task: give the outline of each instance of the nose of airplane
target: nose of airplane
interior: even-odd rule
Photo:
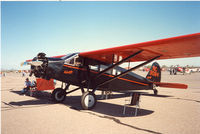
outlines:
[[[34,58],[33,59],[33,60],[28,62],[29,65],[31,65],[31,72],[30,77],[33,73],[34,74],[36,78],[37,77],[45,78],[46,76],[46,72],[48,65],[48,58],[47,58],[45,53],[38,53],[36,57]]]

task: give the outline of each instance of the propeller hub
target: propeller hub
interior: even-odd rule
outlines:
[[[38,57],[33,58],[32,62],[30,62],[31,68],[31,70],[30,77],[33,73],[35,76],[36,77],[45,78],[46,76],[46,72],[48,65],[48,58],[47,58],[45,53],[40,53],[36,56]]]

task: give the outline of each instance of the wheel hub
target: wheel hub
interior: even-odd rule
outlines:
[[[95,101],[94,97],[92,95],[88,95],[85,97],[85,101],[84,101],[86,106],[88,107],[92,107],[94,105]]]
[[[55,94],[55,96],[58,101],[62,100],[64,96],[61,92],[62,91],[58,92]]]

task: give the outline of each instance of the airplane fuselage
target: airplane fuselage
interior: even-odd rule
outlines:
[[[49,63],[48,68],[48,70],[53,70],[51,71],[47,71],[46,75],[54,79],[70,84],[70,85],[81,86],[85,88],[89,88],[92,89],[96,88],[99,90],[110,90],[114,91],[133,90],[148,89],[152,89],[152,83],[147,79],[136,74],[131,72],[108,83],[98,86],[99,85],[112,78],[124,71],[127,70],[120,67],[117,67],[105,73],[104,73],[98,77],[96,76],[99,74],[100,70],[102,70],[105,65],[99,65],[91,67],[92,66],[74,66],[63,62],[62,64],[53,63]]]

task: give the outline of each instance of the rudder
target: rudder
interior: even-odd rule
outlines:
[[[146,78],[154,82],[160,82],[161,80],[161,69],[158,63],[156,62],[154,62],[151,67],[150,70],[147,75]]]

